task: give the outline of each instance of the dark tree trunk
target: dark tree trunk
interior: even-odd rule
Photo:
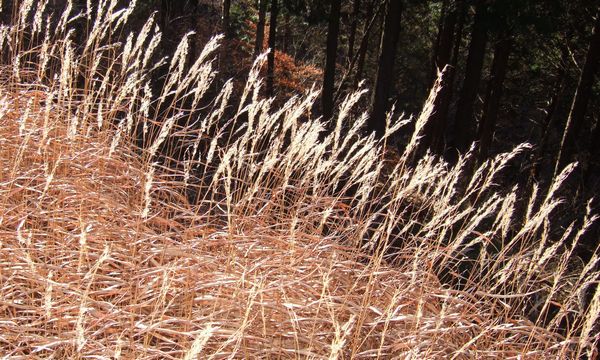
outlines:
[[[263,52],[263,48],[264,36],[265,22],[266,12],[268,0],[259,0],[258,11],[258,20],[257,24],[255,45],[254,52],[254,57],[256,57]]]
[[[566,68],[569,61],[569,50],[565,43],[561,48],[561,60],[558,71],[555,77],[556,81],[550,93],[550,99],[546,111],[546,115],[542,124],[540,131],[539,139],[533,159],[533,166],[531,167],[528,184],[533,184],[544,169],[544,161],[547,143],[556,118],[556,114],[562,99],[563,99],[567,81],[568,78]],[[570,33],[567,37],[569,39]]]
[[[470,143],[473,139],[473,134],[475,125],[474,112],[474,105],[477,95],[481,77],[487,40],[487,31],[485,22],[486,12],[484,1],[478,1],[477,3],[466,66],[465,71],[465,76],[456,111],[454,132],[456,149],[462,152],[466,151]]]
[[[172,2],[173,10],[173,15],[177,17],[185,15],[185,1],[175,1],[177,2]]]
[[[374,93],[372,101],[372,112],[369,121],[369,125],[370,129],[375,131],[378,136],[383,136],[385,130],[386,114],[389,108],[389,99],[393,88],[394,68],[396,49],[401,28],[402,2],[399,0],[388,0],[380,49],[377,74]]]
[[[231,37],[230,20],[230,12],[231,0],[223,0],[222,3],[222,30],[223,34],[227,37]]]
[[[189,1],[190,7],[192,14],[196,15],[198,11],[198,0],[191,0]]]
[[[446,21],[450,14],[448,10],[449,6],[449,0],[443,0],[442,5],[440,16],[438,23],[438,28],[437,35],[432,47],[431,67],[429,77],[429,83],[432,84],[436,80],[437,76],[437,71],[443,69],[445,63],[440,67],[438,63],[438,54],[440,46],[445,29],[447,29],[446,25]]]
[[[174,21],[176,18],[185,14],[185,1],[178,1],[160,0],[160,8],[159,12],[161,29],[165,35],[170,36],[176,34],[176,29],[171,26],[171,21]],[[176,39],[171,39],[172,42]],[[91,3],[94,4],[94,2]]]
[[[354,48],[357,29],[358,22],[360,15],[361,0],[354,0],[353,4],[352,19],[351,21],[348,42],[348,49],[347,60],[349,64],[354,56]]]
[[[445,17],[443,26],[439,38],[439,42],[435,56],[436,70],[436,77],[438,69],[443,70],[443,75],[439,85],[440,87],[434,103],[434,110],[427,123],[424,130],[422,142],[422,147],[429,148],[435,153],[442,154],[444,142],[443,138],[447,120],[448,111],[450,106],[452,95],[452,91],[456,70],[456,57],[450,55],[453,46],[458,53],[460,45],[460,38],[462,35],[462,26],[464,11],[463,1],[457,1]],[[461,18],[457,26],[457,20],[460,11]],[[455,33],[458,38],[454,41]]]
[[[358,84],[362,79],[362,75],[366,59],[368,48],[368,44],[370,28],[369,26],[365,25],[363,37],[363,40],[359,49],[357,64],[354,83],[353,87],[356,88]],[[374,20],[373,18],[374,14],[375,0],[371,0],[367,7],[366,19],[373,19],[371,20],[370,24],[374,24]]]
[[[577,141],[580,135],[581,130],[585,125],[585,117],[589,100],[592,93],[592,89],[600,58],[600,11],[597,11],[593,32],[583,68],[580,77],[572,105],[565,128],[558,155],[555,168],[555,175],[562,170],[565,165],[574,160],[574,156],[578,151]]]
[[[378,14],[382,7],[379,7],[375,15],[373,17],[372,12],[373,11],[369,12],[371,17],[369,22],[365,27],[358,51],[350,60],[347,71],[345,72],[340,81],[334,96],[334,104],[338,100],[343,91],[342,90],[348,76],[350,76],[359,58],[363,62],[360,66],[362,71],[362,65],[364,65],[364,58],[367,50],[369,35],[373,26],[375,23]],[[355,77],[354,84],[353,82],[352,88],[355,89],[358,87],[359,77]],[[356,72],[360,74],[360,70]]]
[[[541,132],[539,149],[542,153],[538,154],[541,156],[545,147],[548,137],[554,121],[556,112],[559,107],[560,101],[563,97],[567,80],[567,73],[566,69],[569,58],[569,50],[565,43],[561,49],[561,61],[558,73],[556,77],[557,80],[551,93],[549,105],[546,111],[546,115],[544,121],[544,127]]]
[[[600,172],[597,170],[600,170],[600,146],[597,144],[600,144],[600,119],[597,119],[595,127],[592,133],[591,138],[590,145],[588,149],[588,167],[586,171],[586,181],[588,184],[596,182],[596,186],[598,186],[600,191]]]
[[[457,8],[453,6],[447,10],[447,14],[445,16],[443,26],[439,38],[439,42],[436,51],[434,62],[435,69],[434,70],[434,78],[437,77],[437,71],[443,69],[446,65],[450,63],[450,57],[452,48],[454,41],[454,35],[457,19]]]
[[[423,136],[420,143],[418,153],[419,156],[423,155],[428,148],[432,150],[434,153],[441,154],[443,149],[443,133],[445,129],[446,114],[449,104],[449,99],[448,95],[453,81],[455,68],[449,65],[448,65],[443,69],[441,70],[439,80],[433,86],[439,87],[433,106],[434,110],[424,127],[423,132]]]
[[[161,0],[160,11],[160,24],[163,31],[166,31],[169,18],[169,1],[167,0]]]
[[[486,159],[488,155],[490,146],[492,142],[495,124],[497,120],[500,102],[502,96],[504,79],[505,79],[510,52],[512,45],[512,39],[509,35],[498,41],[495,46],[494,53],[494,57],[492,62],[490,78],[488,83],[485,97],[483,114],[480,122],[478,131],[479,145],[479,160],[482,161]]]
[[[336,62],[337,54],[341,0],[333,0],[331,3],[331,7],[329,15],[328,29],[326,49],[326,62],[324,72],[322,99],[322,104],[323,118],[326,120],[330,119],[333,114],[334,102],[334,94]]]
[[[278,9],[278,4],[279,0],[271,0],[270,18],[269,31],[269,37],[268,42],[270,50],[267,61],[267,75],[266,88],[267,96],[274,96],[274,78],[275,58],[276,36]]]
[[[450,60],[450,64],[455,67],[456,67],[460,53],[460,49],[461,47],[463,34],[464,24],[467,13],[467,5],[465,0],[457,0],[456,5],[457,17],[457,21],[455,33],[453,37],[454,43]]]
[[[427,122],[423,131],[423,135],[422,144],[425,148],[429,148],[434,154],[443,154],[444,148],[444,134],[446,127],[448,110],[451,102],[452,88],[456,70],[453,66],[447,64],[440,74],[441,78],[438,84],[439,89],[433,105],[434,110]]]

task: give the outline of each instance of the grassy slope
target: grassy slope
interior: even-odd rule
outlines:
[[[464,187],[460,163],[454,168],[428,156],[414,167],[407,166],[430,107],[426,105],[407,153],[384,167],[384,142],[361,136],[358,131],[366,118],[349,114],[360,93],[344,101],[334,132],[320,138],[324,125],[308,114],[317,93],[291,99],[282,109],[271,109],[271,102],[259,97],[258,65],[250,74],[237,115],[230,119],[221,118],[230,88],[226,87],[205,113],[196,109],[213,76],[211,57],[216,41],[208,45],[197,64],[185,69],[185,40],[172,60],[163,96],[148,94],[153,39],[159,36],[152,23],[129,42],[105,46],[129,13],[106,8],[88,35],[88,47],[78,48],[67,39],[67,14],[55,34],[44,33],[45,20],[24,5],[20,22],[2,31],[2,51],[11,55],[0,76],[0,179],[0,348],[3,356],[71,358],[89,356],[136,358],[312,357],[316,358],[389,357],[436,358],[572,358],[579,352],[590,352],[598,338],[593,327],[600,310],[598,290],[583,304],[580,296],[598,279],[596,255],[574,273],[569,243],[551,237],[543,223],[560,201],[551,194],[538,198],[534,192],[524,224],[513,220],[516,193],[496,193],[494,178],[525,146],[485,164]],[[450,273],[462,280],[461,291],[442,284],[440,278]],[[464,249],[479,249],[478,257],[466,259]],[[24,48],[25,33],[40,45]],[[132,145],[134,134],[144,138],[142,149]],[[168,155],[185,153],[181,161]],[[151,108],[167,109],[153,116]],[[40,23],[29,29],[29,19]],[[470,272],[462,271],[468,259]]]

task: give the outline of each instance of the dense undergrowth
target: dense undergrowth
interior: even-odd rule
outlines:
[[[212,59],[220,38],[213,39],[195,62],[187,66],[185,37],[172,58],[157,60],[154,54],[161,35],[152,17],[140,32],[117,40],[135,2],[127,9],[116,9],[116,1],[100,1],[97,13],[51,13],[44,8],[48,1],[23,2],[13,24],[0,30],[2,61],[0,80],[0,353],[11,358],[287,358],[560,358],[597,357],[600,299],[597,249],[586,264],[573,255],[578,239],[595,217],[589,214],[581,228],[570,227],[557,236],[551,229],[549,216],[562,201],[554,196],[574,165],[559,175],[546,195],[533,190],[522,217],[516,215],[517,189],[500,189],[494,184],[510,160],[528,148],[526,144],[490,160],[474,171],[465,171],[470,153],[451,166],[432,156],[413,160],[423,122],[432,110],[430,100],[417,120],[415,133],[404,153],[394,157],[385,153],[387,138],[407,121],[391,118],[384,140],[361,134],[367,115],[352,111],[363,92],[346,97],[332,123],[326,125],[309,113],[318,91],[291,98],[281,108],[260,96],[262,56],[255,62],[236,111],[229,111],[232,82],[228,82],[215,99],[203,99],[215,76]],[[75,43],[70,28],[74,18],[85,19],[90,27],[82,43]],[[151,74],[162,65],[169,69],[161,92],[152,94]]]

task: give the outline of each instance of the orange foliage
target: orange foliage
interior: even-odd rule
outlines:
[[[279,90],[286,94],[292,93],[303,92],[311,87],[313,83],[321,81],[322,71],[314,66],[296,62],[295,59],[288,54],[280,51],[275,51],[275,83]]]
[[[314,82],[321,82],[322,74],[322,70],[311,65],[300,62],[295,59],[290,55],[279,50],[275,50],[275,85],[279,93],[286,96],[304,92],[310,88]],[[247,23],[246,35],[253,34],[247,38],[255,39],[257,24],[249,20]],[[263,43],[263,51],[267,51],[269,38],[269,24],[265,25],[265,35]],[[263,69],[263,75],[266,75],[266,69]]]

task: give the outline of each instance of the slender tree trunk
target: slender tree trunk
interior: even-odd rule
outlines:
[[[438,28],[437,35],[432,47],[431,67],[429,77],[429,84],[433,84],[437,77],[437,71],[443,69],[445,63],[440,67],[438,63],[438,54],[440,45],[445,29],[447,29],[446,25],[446,21],[450,15],[448,9],[450,0],[443,0],[442,5],[440,16],[438,23]]]
[[[598,177],[600,174],[598,171],[600,167],[600,146],[597,144],[600,144],[600,119],[597,119],[595,127],[592,133],[590,144],[587,155],[589,160],[585,175],[587,183],[592,183],[594,180],[599,182],[598,184],[600,187],[600,180]],[[595,175],[596,179],[592,179]]]
[[[191,0],[189,1],[191,10],[194,15],[196,15],[198,11],[198,0]]]
[[[173,2],[172,7],[174,15],[174,17],[178,17],[184,15],[185,15],[185,1],[175,1],[177,2]]]
[[[546,111],[546,115],[543,122],[544,126],[541,132],[539,148],[542,153],[554,121],[556,112],[559,107],[560,101],[563,97],[567,79],[566,64],[568,60],[569,54],[567,46],[563,46],[561,58],[562,59],[559,71],[556,77],[557,80],[551,93],[549,104]]]
[[[484,108],[478,131],[479,145],[479,160],[482,161],[487,158],[493,137],[494,129],[497,120],[500,102],[503,90],[503,83],[506,75],[511,47],[512,47],[512,39],[509,35],[498,41],[495,46],[490,77],[487,87],[484,104]]]
[[[433,104],[434,110],[427,121],[422,132],[423,136],[420,142],[419,149],[417,152],[418,157],[422,156],[429,147],[433,152],[439,154],[442,152],[443,144],[443,134],[445,127],[445,115],[449,103],[447,94],[452,85],[451,80],[453,77],[455,68],[447,64],[441,71],[438,76],[438,80],[433,86],[438,86],[438,91]]]
[[[461,43],[462,45],[463,32],[465,20],[467,13],[467,7],[466,0],[456,0],[457,14],[457,21],[455,33],[453,37],[454,39],[454,43],[450,60],[450,64],[455,67],[456,67],[460,53]]]
[[[564,132],[557,158],[555,169],[555,175],[559,173],[565,165],[572,161],[578,150],[577,141],[581,131],[585,124],[585,117],[587,110],[587,106],[592,93],[592,89],[594,82],[594,78],[597,71],[600,58],[600,10],[596,15],[596,19],[585,62],[580,78]]]
[[[436,77],[438,69],[443,71],[443,75],[439,85],[440,87],[434,103],[434,110],[427,123],[423,132],[422,146],[425,148],[429,147],[434,153],[440,154],[443,149],[443,137],[446,126],[447,114],[450,105],[455,74],[455,62],[451,63],[452,60],[451,53],[452,48],[455,43],[454,36],[457,25],[458,12],[462,11],[457,1],[445,16],[444,23],[439,36],[439,41],[435,56]]]
[[[378,67],[374,93],[372,101],[372,112],[369,121],[369,125],[370,129],[375,131],[378,136],[384,136],[386,121],[386,113],[389,109],[389,100],[393,86],[395,55],[401,27],[401,17],[403,8],[401,0],[388,0],[384,24],[383,34],[380,46],[380,53],[378,63]]]
[[[269,31],[269,37],[268,42],[270,50],[267,61],[267,75],[266,88],[267,96],[274,96],[274,78],[275,58],[276,36],[277,23],[278,9],[278,4],[279,0],[271,0],[270,18]]]
[[[374,24],[376,19],[377,15],[381,9],[379,6],[376,13],[370,20],[366,26],[362,37],[358,51],[351,59],[347,70],[344,74],[339,82],[337,89],[334,96],[334,103],[337,101],[342,93],[342,88],[345,84],[346,80],[351,74],[357,62],[358,58],[362,58],[363,63],[364,61],[364,54],[366,53],[367,49],[369,35]],[[356,89],[358,85],[359,78],[355,78],[352,88]]]
[[[258,9],[258,20],[257,24],[255,45],[254,52],[254,56],[255,58],[262,53],[263,49],[264,36],[265,24],[266,12],[268,0],[259,0]]]
[[[161,0],[160,11],[160,20],[161,30],[166,31],[169,18],[169,1],[167,0]]]
[[[437,71],[443,69],[446,65],[450,63],[451,52],[454,41],[454,35],[457,19],[457,9],[453,6],[447,10],[444,20],[443,27],[440,34],[437,49],[434,60],[434,64],[435,68],[434,77],[437,77]]]
[[[467,150],[470,143],[473,139],[473,134],[475,125],[474,112],[474,105],[477,95],[481,77],[487,40],[487,31],[485,21],[486,13],[486,6],[484,0],[477,1],[476,10],[465,71],[465,76],[458,103],[455,119],[455,146],[459,151],[463,152]]]
[[[363,39],[359,52],[357,63],[357,67],[353,87],[357,87],[358,83],[362,80],[362,75],[366,59],[368,49],[369,31],[369,27],[365,24]],[[371,0],[367,7],[366,19],[372,19],[374,14],[375,0]],[[375,22],[372,20],[373,24]]]
[[[334,93],[337,51],[339,27],[341,0],[333,0],[331,3],[329,18],[326,51],[326,62],[324,72],[322,99],[322,104],[323,118],[326,120],[330,119],[333,114],[334,102]]]
[[[360,15],[361,0],[354,0],[353,4],[352,19],[350,26],[349,36],[348,41],[348,49],[347,60],[349,64],[354,56],[354,48],[357,29],[358,22]]]
[[[554,124],[556,117],[556,113],[563,98],[568,76],[567,77],[566,65],[569,60],[569,50],[565,43],[561,48],[561,60],[558,72],[555,76],[556,80],[552,90],[551,89],[549,105],[546,110],[546,115],[540,130],[540,134],[539,139],[533,159],[534,164],[531,169],[528,181],[528,184],[533,184],[544,168],[544,158],[545,158],[547,142]],[[571,34],[567,34],[567,38],[571,36]]]
[[[222,3],[222,30],[223,34],[227,37],[231,37],[230,20],[230,12],[231,0],[223,0]]]

